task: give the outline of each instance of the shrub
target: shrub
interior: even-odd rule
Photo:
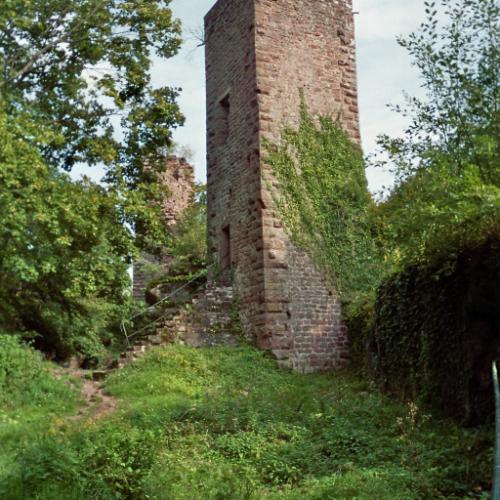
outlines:
[[[64,400],[73,400],[71,389],[62,382],[55,379],[51,373],[48,366],[39,352],[24,344],[16,336],[0,333],[0,406],[14,407],[27,404],[35,405],[50,402],[53,398],[59,405]]]
[[[343,311],[343,317],[349,332],[352,368],[357,371],[360,375],[367,377],[371,375],[374,367],[375,359],[375,355],[373,341],[373,336],[375,324],[375,304],[376,292],[360,293],[349,302],[345,303]]]
[[[474,424],[492,420],[494,413],[491,363],[500,356],[500,343],[497,326],[500,319],[500,238],[490,238],[487,242],[477,247],[462,249],[456,257],[426,266],[413,266],[388,278],[379,288],[376,298],[348,311],[347,316],[353,342],[354,359],[358,367],[369,371],[382,386],[401,397],[428,403],[460,422]]]

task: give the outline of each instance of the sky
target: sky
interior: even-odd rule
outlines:
[[[397,35],[406,35],[417,29],[424,16],[424,0],[354,0],[356,26],[358,75],[360,114],[363,149],[367,156],[376,150],[376,136],[384,132],[394,136],[399,135],[406,123],[403,118],[389,109],[387,105],[402,102],[403,90],[413,94],[419,93],[418,73],[411,65],[407,52],[396,43]],[[185,43],[179,54],[168,60],[155,62],[152,73],[154,85],[167,85],[183,88],[179,100],[180,107],[186,118],[186,125],[174,132],[174,139],[179,145],[192,151],[192,161],[195,166],[197,180],[204,182],[206,174],[204,54],[203,47],[197,47],[196,32],[200,32],[204,16],[217,0],[174,0],[171,4],[174,15],[182,21]],[[376,192],[392,183],[392,178],[390,174],[379,169],[368,169],[367,174],[371,191]]]
[[[364,154],[368,156],[376,152],[376,137],[384,133],[393,136],[400,135],[406,124],[406,120],[387,106],[403,102],[403,90],[412,95],[420,93],[418,73],[411,65],[407,52],[396,43],[397,36],[405,36],[416,30],[424,18],[425,8],[423,0],[353,0],[355,11],[359,101],[362,142]],[[186,120],[185,125],[174,131],[174,140],[178,145],[181,153],[189,151],[188,159],[194,164],[197,181],[206,182],[206,146],[204,48],[200,47],[196,34],[202,31],[204,17],[217,0],[173,0],[171,6],[174,16],[182,21],[184,44],[178,55],[167,60],[155,59],[152,68],[152,81],[155,86],[170,86],[182,89],[178,102]],[[367,173],[370,189],[375,193],[392,184],[392,175],[378,168],[368,168]],[[101,168],[89,173],[87,166],[83,166],[72,171],[73,176],[78,177],[84,173],[97,180],[102,174]]]

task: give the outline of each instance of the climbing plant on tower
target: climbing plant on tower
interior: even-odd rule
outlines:
[[[359,291],[372,288],[378,283],[381,270],[381,263],[370,221],[373,202],[369,193],[365,173],[365,166],[361,149],[349,136],[343,127],[341,117],[329,116],[313,117],[308,110],[306,104],[302,99],[298,128],[287,126],[282,131],[280,145],[267,144],[267,161],[279,184],[279,191],[274,191],[276,204],[282,220],[293,241],[308,252],[322,268],[341,295],[346,299]]]

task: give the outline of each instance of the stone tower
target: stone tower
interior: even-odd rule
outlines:
[[[206,51],[208,161],[208,204],[209,252],[212,263],[217,263],[224,275],[232,280],[239,298],[241,316],[246,333],[262,349],[270,350],[283,366],[306,372],[335,368],[343,365],[348,357],[348,338],[341,320],[339,299],[307,256],[289,241],[278,218],[269,189],[272,178],[262,159],[262,139],[278,141],[283,123],[296,124],[298,119],[301,88],[311,113],[341,113],[344,125],[354,140],[359,140],[353,13],[351,0],[219,0],[205,18]]]

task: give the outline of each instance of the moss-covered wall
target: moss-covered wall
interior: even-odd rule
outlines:
[[[500,356],[500,240],[490,240],[480,247],[464,250],[445,265],[441,263],[432,267],[413,267],[386,280],[379,288],[372,313],[368,304],[358,308],[357,313],[350,316],[349,325],[353,341],[354,362],[370,373],[388,390],[404,398],[426,402],[440,409],[446,414],[464,423],[473,424],[491,419],[494,413],[491,374],[492,361]]]

